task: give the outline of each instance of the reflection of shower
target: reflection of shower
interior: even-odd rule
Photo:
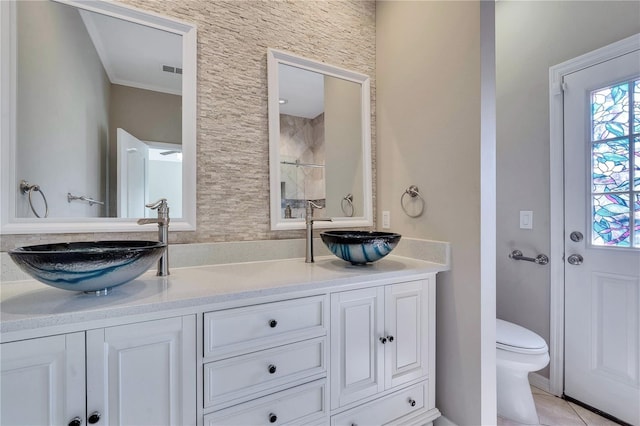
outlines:
[[[48,217],[48,204],[46,198],[39,185],[34,184],[30,184],[25,180],[21,180],[19,188],[22,194],[28,194],[28,199],[30,207],[32,211],[36,217],[40,218],[44,217],[44,218]],[[40,216],[36,211],[33,204],[32,198],[32,194],[35,190],[40,193],[44,202],[45,206],[45,211],[44,216]]]
[[[293,165],[299,167],[321,168],[322,168],[326,167],[325,166],[321,164],[303,163],[302,163],[298,160],[294,161],[296,162],[288,161],[281,161],[281,164],[289,165]]]

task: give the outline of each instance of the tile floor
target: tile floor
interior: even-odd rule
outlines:
[[[617,426],[617,424],[577,405],[545,392],[537,388],[532,387],[533,396],[541,426]],[[498,426],[519,426],[520,423],[498,417]]]

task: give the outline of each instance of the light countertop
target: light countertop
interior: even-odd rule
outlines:
[[[306,264],[302,258],[177,268],[173,268],[169,277],[156,277],[154,268],[134,281],[113,289],[105,296],[88,295],[54,288],[33,280],[3,282],[0,288],[0,334],[128,316],[173,310],[188,310],[210,304],[227,304],[238,303],[243,300],[273,297],[285,293],[321,293],[335,287],[402,278],[413,279],[428,274],[449,270],[448,265],[392,255],[375,263],[362,266],[353,266],[333,256],[318,257],[315,264]]]

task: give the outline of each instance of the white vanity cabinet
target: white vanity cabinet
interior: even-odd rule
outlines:
[[[78,426],[86,424],[107,425],[187,425],[196,423],[196,338],[195,315],[184,316],[137,323],[0,344],[1,386],[1,412],[0,423],[4,425],[68,425]]]
[[[436,418],[439,413],[435,410],[434,383],[428,380],[434,377],[435,357],[435,275],[426,279],[335,293],[331,294],[331,409],[339,414],[332,416],[332,424],[380,424],[399,421],[406,422],[409,417],[425,414],[420,420],[429,423],[427,411],[432,410]],[[343,406],[348,411],[340,412]]]
[[[39,283],[11,282],[2,289],[0,311],[1,425],[199,425],[267,425],[430,425],[440,414],[435,405],[435,311],[436,273],[447,267],[400,257],[366,267],[352,268],[327,257],[309,266],[298,259],[175,269],[169,278],[149,276],[131,284],[133,291],[120,293],[121,298],[87,299],[66,291],[43,291]],[[24,315],[24,300],[33,314]],[[67,312],[56,313],[61,305]],[[86,308],[91,301],[98,307]]]
[[[204,351],[203,368],[205,425],[248,425],[328,423],[326,345],[328,306],[326,294],[210,312],[204,314]]]

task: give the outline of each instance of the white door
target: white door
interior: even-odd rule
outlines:
[[[195,316],[191,315],[87,331],[87,414],[99,413],[101,425],[196,425],[196,361]]]
[[[427,337],[428,329],[427,325],[428,311],[427,285],[426,281],[416,281],[385,286],[385,332],[386,336],[385,349],[385,387],[388,389],[428,375],[428,356]]]
[[[384,329],[384,287],[377,287],[331,294],[331,405],[333,409],[375,394],[384,390],[384,346],[379,339],[383,337]]]
[[[640,425],[640,110],[640,52],[636,51],[564,76],[565,256],[565,395],[601,410],[631,424]]]
[[[83,424],[85,417],[85,347],[84,332],[5,343],[0,346],[1,386],[0,425],[56,425],[71,424],[77,417]]]
[[[148,201],[148,180],[149,148],[146,144],[124,130],[118,127],[117,132],[117,149],[118,153],[117,166],[117,183],[118,217],[133,218],[139,218],[144,217],[149,214],[149,210],[144,206]]]

